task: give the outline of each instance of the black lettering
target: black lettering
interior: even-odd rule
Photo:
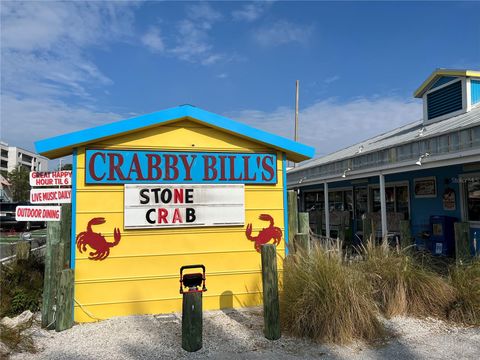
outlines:
[[[155,209],[149,209],[146,213],[146,219],[149,224],[155,224],[155,220],[152,220],[150,216],[153,213],[155,213]]]
[[[186,221],[187,223],[191,223],[195,221],[196,220],[195,209],[193,208],[186,208]]]
[[[194,189],[186,189],[185,192],[185,203],[193,203],[193,193]]]
[[[157,203],[158,205],[159,201],[159,197],[158,192],[162,189],[158,188],[153,189],[149,190],[154,193],[155,197],[155,203]]]
[[[149,190],[147,189],[141,189],[140,192],[140,198],[141,196],[140,203],[143,204],[148,204],[150,200],[148,194]]]
[[[172,198],[172,193],[170,189],[164,189],[161,193],[161,199],[164,204],[166,204],[170,202]]]

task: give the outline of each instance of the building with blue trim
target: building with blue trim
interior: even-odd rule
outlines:
[[[468,222],[470,226],[470,238],[472,250],[476,239],[480,239],[480,71],[438,69],[432,73],[414,93],[415,97],[423,100],[423,118],[419,120],[323,157],[306,162],[288,172],[288,188],[298,190],[301,210],[311,212],[317,231],[329,235],[337,230],[341,224],[347,228],[347,240],[355,242],[362,238],[362,218],[372,218],[380,237],[399,233],[400,220],[409,220],[412,235],[419,246],[425,246],[435,253],[449,255],[453,253],[453,233],[448,232],[455,222]],[[441,231],[440,222],[448,231]],[[327,203],[329,211],[324,211]]]

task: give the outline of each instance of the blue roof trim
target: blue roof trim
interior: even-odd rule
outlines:
[[[46,139],[35,142],[36,151],[41,154],[57,150],[76,147],[76,146],[109,137],[155,125],[182,118],[189,117],[229,132],[240,135],[285,151],[294,153],[303,157],[310,158],[314,156],[314,148],[277,135],[272,134],[235,121],[219,115],[188,105],[181,106],[104,125]]]

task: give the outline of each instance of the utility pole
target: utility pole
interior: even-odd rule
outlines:
[[[296,80],[296,92],[295,111],[295,116],[294,135],[294,140],[297,141],[298,141],[298,123],[299,103],[299,80]],[[295,167],[295,161],[293,164],[293,167]]]

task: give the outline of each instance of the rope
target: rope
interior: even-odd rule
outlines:
[[[105,319],[103,319],[99,318],[95,316],[90,312],[81,304],[75,299],[74,300],[74,301],[81,309],[86,315],[93,319],[97,321],[101,321]]]

